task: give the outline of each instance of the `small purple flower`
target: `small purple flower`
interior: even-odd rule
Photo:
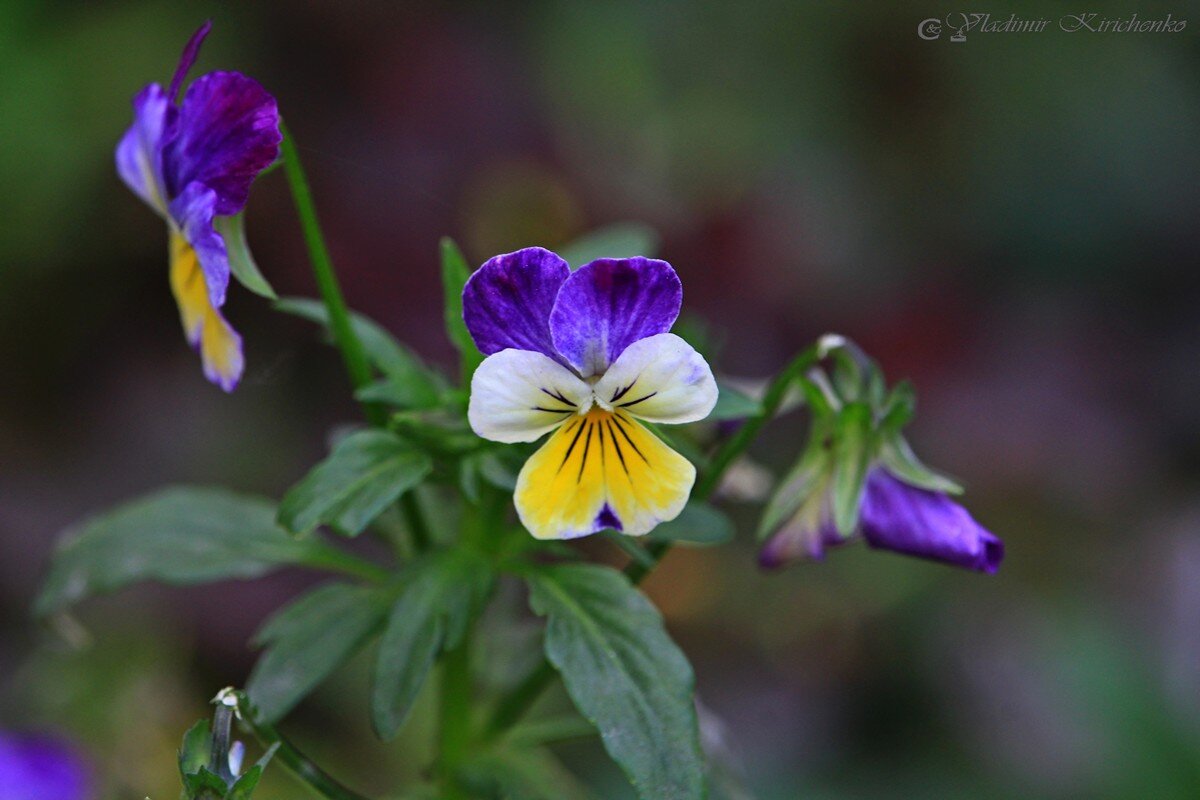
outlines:
[[[91,800],[94,796],[90,771],[82,757],[76,750],[60,740],[46,736],[31,736],[0,732],[0,799],[5,800]]]
[[[564,259],[542,248],[529,248],[490,259],[467,282],[463,295],[464,320],[479,349],[487,356],[473,375],[468,420],[479,436],[505,443],[532,442],[550,432],[549,440],[528,460],[518,476],[514,502],[523,524],[537,539],[574,538],[610,528],[632,535],[646,534],[660,522],[676,518],[688,500],[696,469],[641,423],[679,424],[701,420],[714,408],[718,389],[707,363],[690,345],[669,332],[680,310],[683,287],[668,263],[645,258],[595,260],[572,273]]]
[[[1003,542],[976,522],[967,510],[944,493],[918,488],[900,480],[883,467],[875,467],[869,473],[861,502],[858,534],[871,546],[946,563],[989,574],[997,572],[1004,555]],[[814,492],[789,521],[766,542],[759,555],[760,564],[768,569],[778,567],[790,560],[805,557],[822,559],[826,548],[839,545],[850,540],[841,538],[833,523],[828,491]]]
[[[134,122],[116,147],[116,167],[121,180],[168,223],[170,242],[170,280],[188,342],[199,350],[206,378],[230,392],[236,386],[244,367],[241,340],[221,313],[231,272],[225,241],[213,226],[216,218],[236,215],[244,208],[253,179],[278,158],[281,135],[276,100],[254,80],[237,72],[211,72],[196,79],[178,102],[178,92],[212,24],[206,22],[188,41],[168,90],[153,82],[133,97]]]

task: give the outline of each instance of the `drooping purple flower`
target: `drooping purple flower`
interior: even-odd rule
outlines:
[[[860,527],[864,538],[870,546],[939,561],[984,573],[996,573],[1004,556],[1004,542],[977,523],[966,509],[946,494],[915,487],[902,481],[883,468],[875,468],[869,473],[861,509]]]
[[[852,536],[843,538],[834,525],[828,486],[824,485],[812,493],[791,518],[767,540],[759,554],[759,564],[765,568],[777,568],[792,560],[803,558],[822,559],[826,549],[846,543],[861,535],[869,546],[942,562],[989,574],[997,571],[1004,556],[1004,542],[977,523],[966,509],[946,494],[913,486],[896,477],[883,467],[876,466],[869,472],[860,506],[859,527]]]
[[[473,376],[468,418],[477,435],[499,442],[531,442],[553,431],[546,443],[528,460],[518,477],[514,500],[523,524],[537,538],[573,538],[610,528],[637,536],[678,515],[688,500],[696,469],[639,422],[675,424],[706,418],[717,401],[717,386],[704,357],[669,331],[680,310],[682,291],[678,276],[667,262],[643,258],[596,260],[572,273],[564,259],[542,248],[529,248],[490,259],[469,279],[463,292],[464,321],[485,359]]]
[[[244,208],[253,179],[278,158],[281,135],[276,101],[258,82],[237,72],[211,72],[193,81],[179,101],[178,93],[212,24],[206,22],[188,41],[167,92],[157,83],[146,86],[133,98],[134,122],[116,147],[116,167],[121,180],[168,223],[170,243],[170,280],[188,342],[199,350],[206,377],[229,392],[236,386],[244,367],[241,340],[221,313],[231,273],[226,243],[214,227],[216,218],[236,215]]]
[[[83,757],[76,749],[59,739],[41,735],[21,735],[0,731],[0,800],[91,800],[94,796],[91,772]]]

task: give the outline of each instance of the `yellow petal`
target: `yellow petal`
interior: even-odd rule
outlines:
[[[514,501],[524,526],[538,539],[563,539],[584,536],[610,526],[632,536],[646,534],[660,522],[675,518],[685,506],[695,478],[695,467],[624,412],[595,409],[566,423],[526,462],[518,478]]]
[[[195,251],[181,233],[172,230],[170,240],[170,284],[179,308],[182,324],[188,342],[199,349],[206,378],[227,391],[232,391],[240,378],[244,367],[241,339],[211,302],[207,285]]]

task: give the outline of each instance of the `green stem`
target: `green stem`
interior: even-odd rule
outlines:
[[[736,433],[721,445],[690,496],[695,500],[707,500],[717,487],[726,470],[752,443],[763,426],[774,417],[792,384],[820,359],[818,346],[814,345],[802,352],[778,374],[765,393],[759,412],[746,420]],[[488,736],[495,737],[510,727],[524,715],[557,674],[547,661],[543,661],[515,690],[501,701],[493,715],[486,730]],[[672,548],[669,542],[654,542],[646,546],[646,558],[631,560],[624,570],[625,574],[634,585],[640,584],[653,570]]]
[[[376,583],[387,582],[392,576],[391,572],[373,563],[334,547],[322,546],[312,550],[302,563],[307,567],[341,573]]]
[[[278,746],[274,757],[317,794],[330,800],[370,800],[365,796],[349,789],[327,774],[279,733],[273,725],[257,720],[256,711],[243,692],[237,690],[231,694],[237,699],[238,715],[245,726],[264,747]]]
[[[471,742],[470,712],[471,708],[470,637],[469,633],[455,649],[446,652],[442,659],[442,678],[440,690],[441,742],[438,770],[442,789],[442,797],[446,800],[457,800],[468,796],[457,782],[455,771],[465,758]]]
[[[330,328],[336,345],[340,351],[353,388],[359,390],[372,381],[372,372],[363,347],[353,329],[349,312],[325,242],[308,182],[291,134],[281,121],[280,127],[282,132],[281,154],[289,186],[302,229],[311,264],[321,297],[328,311]],[[364,410],[372,425],[383,425],[386,420],[385,410],[377,404],[364,403]]]

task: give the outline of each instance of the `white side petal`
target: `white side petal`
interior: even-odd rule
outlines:
[[[591,388],[569,370],[543,354],[531,351],[507,349],[488,356],[477,369],[472,378],[468,417],[472,429],[483,438],[503,443],[532,442],[591,405]]]
[[[698,421],[708,416],[717,402],[718,388],[710,368],[702,356],[682,339],[674,334],[663,333],[637,341],[626,348],[594,387],[597,403],[604,408],[621,409],[632,415],[648,421],[674,424]]]

